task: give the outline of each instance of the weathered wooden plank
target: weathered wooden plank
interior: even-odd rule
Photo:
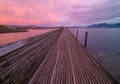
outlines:
[[[28,40],[31,42],[27,44],[23,47],[10,53],[5,55],[0,58],[0,82],[4,84],[118,84],[118,82],[106,72],[98,62],[93,57],[79,42],[67,29],[61,30],[63,29],[59,29],[59,30],[54,31],[43,36],[42,38],[38,36]]]
[[[42,37],[34,37],[37,38],[35,42],[34,40],[30,45],[29,42],[27,46],[27,44],[23,47],[10,53],[5,55],[0,58],[1,59],[0,64],[1,65],[0,68],[1,68],[0,73],[0,77],[1,83],[6,84],[15,84],[13,83],[20,84],[26,84],[29,80],[36,70],[37,68],[43,60],[45,57],[47,53],[51,48],[51,46],[53,46],[56,40],[59,36],[62,30],[60,29],[61,30],[56,30],[52,32],[48,33],[48,35],[45,35],[45,37],[41,39],[40,38]],[[8,64],[5,67],[5,65],[7,62]],[[5,60],[2,59],[4,58]],[[37,40],[38,39],[40,40]]]
[[[65,28],[61,35],[56,45],[50,52],[46,57],[46,58],[43,63],[44,64],[41,64],[34,75],[31,79],[29,83],[30,84],[118,84],[115,79],[111,77],[91,55],[84,47],[80,45],[80,44],[77,40],[77,39],[73,37],[73,35],[67,30]]]

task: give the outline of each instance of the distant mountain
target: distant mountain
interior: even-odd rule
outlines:
[[[79,26],[81,25],[77,26],[60,26],[56,27],[58,26],[54,27],[56,26],[52,27],[47,27],[35,25],[1,25],[0,23],[1,28],[3,26],[9,29],[23,28],[24,29],[34,29],[38,28],[36,29],[49,28],[56,28],[60,27],[71,28],[120,28],[120,23],[111,24],[105,23],[100,23],[98,24],[94,24],[86,26]]]
[[[113,24],[101,23],[99,24],[95,24],[87,26],[87,28],[111,28],[116,27],[120,27],[120,23]]]

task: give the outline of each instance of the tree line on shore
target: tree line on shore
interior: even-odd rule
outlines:
[[[12,28],[8,28],[8,27],[4,25],[0,25],[0,33],[4,33],[15,32],[28,32],[28,29],[24,27],[20,27]]]

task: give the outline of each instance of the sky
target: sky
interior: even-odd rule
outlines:
[[[106,22],[107,23],[116,23],[120,22],[120,0],[0,0],[0,24],[6,24],[25,25],[32,25],[51,26],[66,26],[77,25],[75,26],[82,25],[88,25],[93,24]]]

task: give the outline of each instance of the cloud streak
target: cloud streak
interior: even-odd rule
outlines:
[[[79,24],[85,25],[102,22],[106,22],[110,23],[119,22],[120,20],[120,5],[119,0],[89,0],[91,1],[85,0],[0,0],[0,23],[3,24],[29,24],[44,25],[48,26],[61,25],[81,25]]]

